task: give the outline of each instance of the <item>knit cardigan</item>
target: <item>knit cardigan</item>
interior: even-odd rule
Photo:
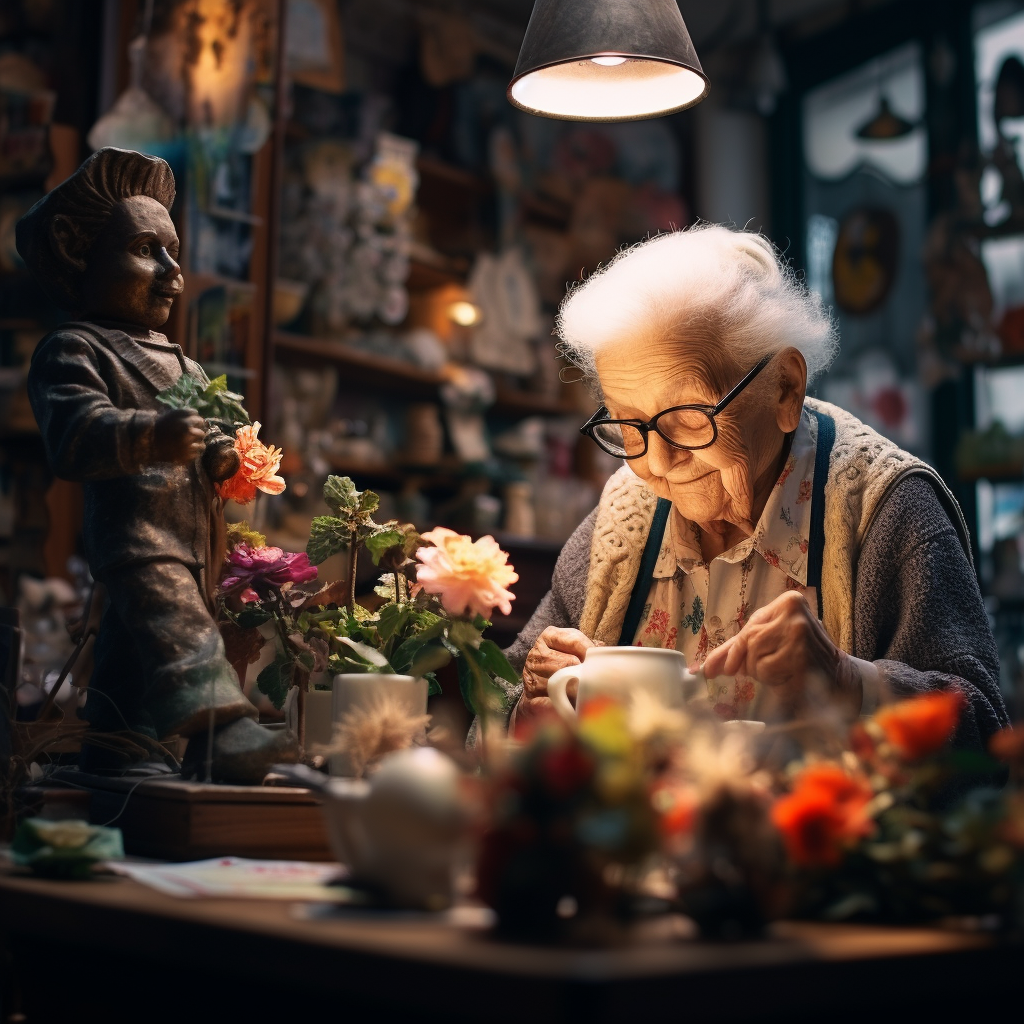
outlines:
[[[969,698],[956,738],[958,746],[978,749],[1009,720],[999,688],[998,655],[970,559],[966,529],[955,501],[935,471],[837,407],[807,398],[808,406],[835,419],[836,433],[825,489],[825,547],[822,574],[823,625],[837,646],[860,659],[875,662],[884,685],[897,697],[952,686]],[[549,625],[577,628],[601,644],[617,643],[657,499],[626,466],[610,478],[599,504],[567,542],[555,567],[551,589],[507,654],[519,672],[539,633]],[[509,689],[510,707],[521,696],[521,686]]]

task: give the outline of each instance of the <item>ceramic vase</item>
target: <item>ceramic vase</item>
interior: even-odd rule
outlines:
[[[347,673],[334,676],[332,696],[332,726],[336,726],[351,710],[371,707],[383,692],[396,699],[411,715],[425,715],[427,711],[428,683],[425,679],[406,675],[367,673]],[[348,752],[342,751],[330,757],[330,772],[332,776],[352,777],[357,775]]]

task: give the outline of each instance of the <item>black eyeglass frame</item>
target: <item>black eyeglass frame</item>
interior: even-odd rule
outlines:
[[[608,409],[604,406],[600,407],[580,429],[580,433],[589,437],[606,452],[624,460],[631,460],[647,455],[650,431],[654,431],[670,446],[679,450],[693,451],[706,449],[717,441],[718,431],[715,417],[729,405],[755,378],[773,358],[771,354],[765,356],[745,375],[743,379],[715,405],[687,404],[664,409],[647,422],[636,419],[607,419]],[[674,441],[661,432],[656,422],[665,415],[682,410],[695,410],[704,413],[712,425],[712,439],[706,443],[699,445],[684,445]],[[640,431],[644,440],[643,451],[633,455],[610,452],[594,434],[594,428],[605,424],[621,424],[633,427]]]

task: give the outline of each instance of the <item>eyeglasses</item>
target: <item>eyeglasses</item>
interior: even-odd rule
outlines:
[[[762,358],[733,389],[715,405],[682,405],[663,410],[647,422],[637,419],[609,419],[607,407],[602,406],[580,429],[581,433],[590,437],[608,454],[628,460],[641,457],[647,453],[649,434],[654,431],[673,447],[682,450],[699,450],[712,446],[717,439],[718,433],[715,417],[731,403],[771,361],[772,355]]]

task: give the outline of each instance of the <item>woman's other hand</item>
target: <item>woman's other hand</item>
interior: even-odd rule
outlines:
[[[773,690],[785,713],[792,714],[820,693],[825,700],[838,703],[853,717],[860,712],[863,698],[862,666],[874,667],[849,656],[835,645],[800,592],[787,591],[752,614],[740,631],[709,654],[702,667],[706,677],[747,675]]]
[[[523,672],[523,694],[517,706],[517,722],[538,712],[553,707],[547,695],[548,679],[559,669],[580,664],[589,648],[595,646],[593,641],[577,629],[549,626],[540,634],[526,659]],[[576,687],[571,683],[566,693],[574,703],[576,698]]]

